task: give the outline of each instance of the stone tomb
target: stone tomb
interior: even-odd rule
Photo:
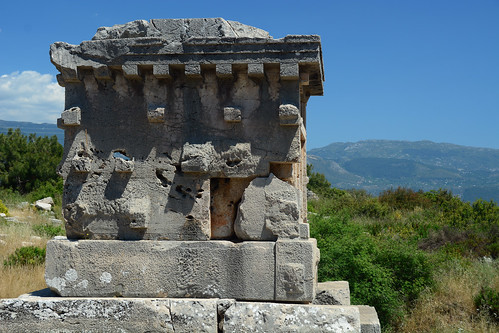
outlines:
[[[64,156],[59,171],[64,178],[63,213],[66,223],[67,238],[55,238],[47,244],[46,281],[49,288],[62,298],[26,297],[0,304],[0,320],[17,311],[12,308],[26,309],[20,317],[53,319],[65,329],[103,330],[99,323],[113,317],[120,329],[142,330],[136,322],[145,313],[152,312],[150,331],[167,331],[317,331],[360,332],[359,309],[343,303],[338,306],[313,304],[317,291],[317,268],[319,253],[314,239],[309,238],[306,198],[306,106],[309,96],[323,94],[323,68],[319,36],[288,36],[276,40],[263,30],[219,18],[215,19],[164,19],[132,22],[98,30],[92,40],[76,45],[59,42],[50,46],[51,61],[60,72],[58,81],[66,90],[65,109],[57,123],[65,132]],[[14,320],[11,327],[20,329],[24,327]],[[65,320],[82,324],[63,326]],[[84,314],[87,307],[95,316]]]

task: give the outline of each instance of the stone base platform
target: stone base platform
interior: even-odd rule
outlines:
[[[298,240],[258,241],[233,242],[227,241],[169,241],[71,240],[63,237],[48,241],[47,247],[45,279],[48,287],[61,296],[70,297],[114,297],[225,298],[249,301],[277,301],[297,303],[309,303],[314,299],[317,285],[316,272],[319,255],[315,239]]]
[[[254,302],[239,302],[232,299],[127,298],[80,298],[37,296],[37,292],[14,299],[0,299],[0,332],[177,332],[210,332],[214,333],[227,332],[367,332],[379,333],[379,322],[372,317],[373,308],[359,310],[358,306],[297,304]],[[364,312],[370,315],[365,321],[360,314]]]

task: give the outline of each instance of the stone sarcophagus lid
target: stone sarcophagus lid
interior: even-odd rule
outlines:
[[[306,104],[310,95],[323,95],[323,73],[320,37],[295,35],[274,39],[265,31],[239,23],[219,19],[162,19],[132,22],[107,28],[100,28],[92,40],[76,45],[59,42],[51,46],[51,60],[59,71],[58,81],[66,90],[65,108],[57,125],[65,130],[65,147],[60,172],[64,179],[63,208],[68,240],[54,240],[48,246],[46,279],[49,286],[63,296],[113,296],[225,297],[246,300],[313,301],[318,253],[314,240],[310,239],[306,215]]]

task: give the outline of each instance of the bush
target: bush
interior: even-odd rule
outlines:
[[[419,295],[424,288],[431,286],[433,282],[431,266],[425,254],[414,247],[391,240],[384,242],[376,239],[368,233],[364,227],[351,221],[347,215],[335,215],[326,218],[320,215],[315,215],[310,218],[311,236],[317,239],[317,243],[321,253],[321,259],[319,263],[318,276],[320,281],[337,280],[347,280],[350,284],[351,296],[353,304],[367,304],[376,307],[382,326],[395,326],[399,323],[408,307]]]
[[[395,190],[392,188],[381,192],[378,198],[381,203],[384,203],[394,210],[413,210],[417,207],[426,208],[431,206],[432,202],[427,198],[422,190],[416,192],[408,188],[399,187]]]
[[[8,214],[8,210],[7,208],[2,201],[1,199],[0,202],[0,213]]]
[[[65,235],[65,231],[62,226],[54,225],[46,223],[45,224],[41,224],[33,225],[32,229],[39,235],[41,236],[45,236],[51,238],[55,236],[61,235]]]
[[[493,289],[488,287],[484,287],[486,288],[482,288],[478,295],[474,299],[474,303],[476,308],[479,313],[483,313],[489,315],[494,321],[499,322],[499,291]]]
[[[30,134],[29,136],[23,135],[19,129],[9,129],[7,134],[0,134],[0,183],[3,188],[9,188],[20,193],[25,194],[46,186],[47,182],[54,186],[58,183],[60,178],[56,173],[56,169],[62,157],[63,151],[63,147],[58,142],[56,136],[49,137],[38,137],[34,134]]]
[[[7,260],[4,260],[4,266],[12,266],[39,265],[45,263],[45,255],[46,251],[45,248],[41,248],[33,246],[29,246],[25,247],[17,248],[14,253],[9,256]]]

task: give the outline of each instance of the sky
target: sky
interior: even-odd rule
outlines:
[[[447,142],[461,145],[499,149],[499,0],[340,0],[318,1],[223,1],[171,0],[113,1],[76,0],[28,1],[1,1],[0,8],[0,120],[54,123],[64,109],[64,90],[56,84],[55,76],[58,72],[49,60],[49,45],[57,40],[77,44],[91,39],[99,27],[125,23],[136,19],[222,17],[266,30],[276,39],[291,34],[315,34],[321,36],[325,75],[324,96],[313,96],[309,99],[307,121],[308,149],[321,147],[333,142],[353,142],[370,139]]]

